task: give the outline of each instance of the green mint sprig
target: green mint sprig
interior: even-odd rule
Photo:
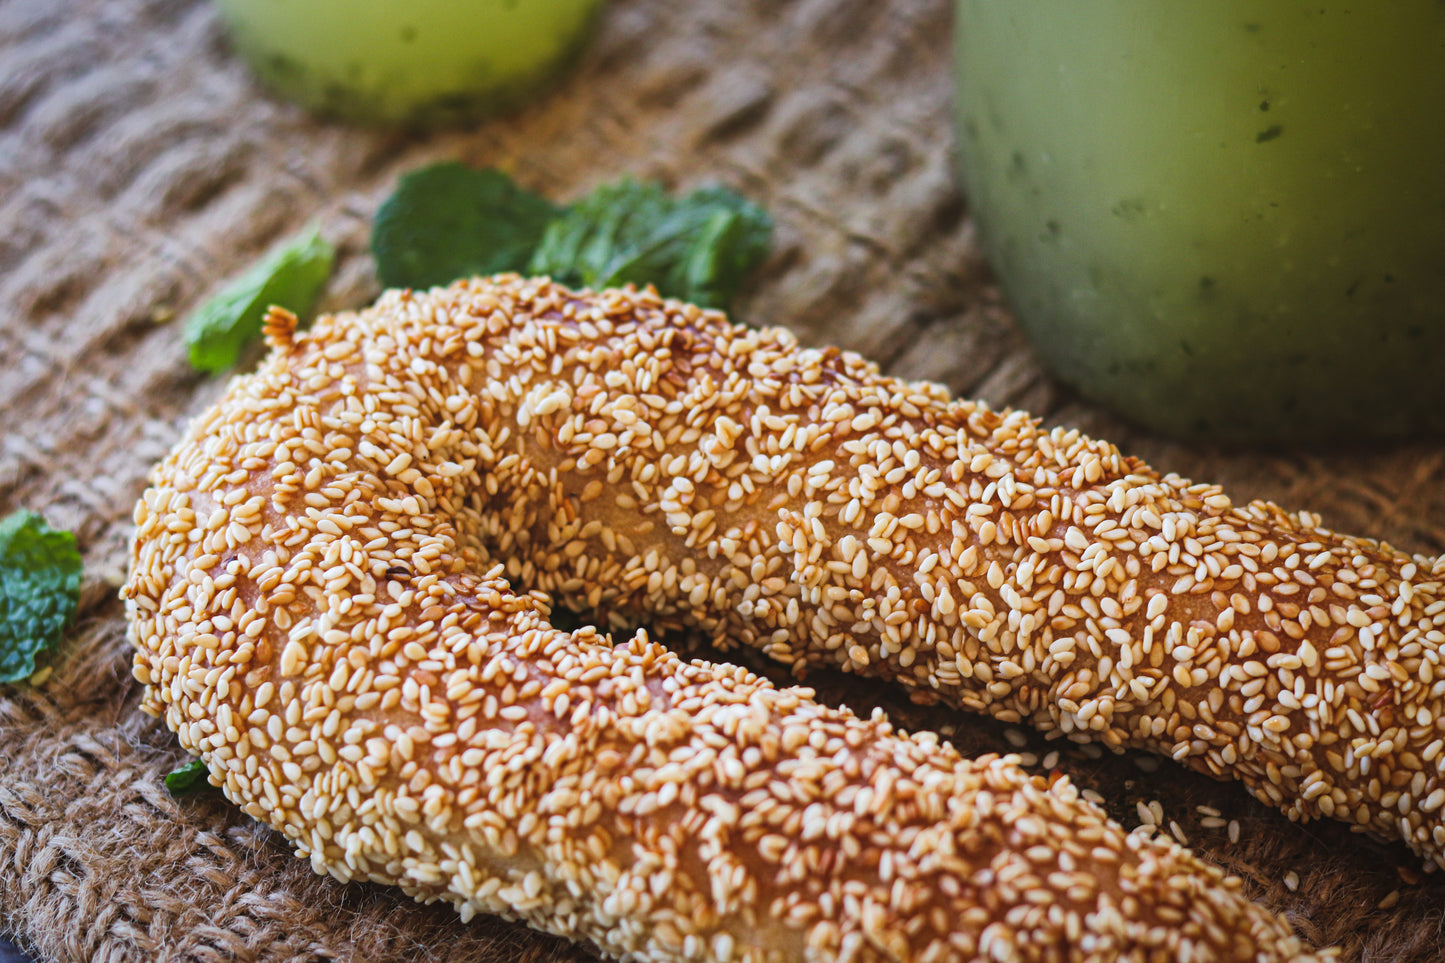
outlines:
[[[653,284],[662,294],[707,306],[726,308],[747,276],[769,253],[772,221],[764,210],[724,187],[706,187],[680,197],[669,196],[659,185],[626,179],[599,188],[565,208],[559,208],[495,170],[475,170],[456,163],[442,163],[408,173],[378,212],[371,239],[380,281],[389,286],[424,288],[448,283],[461,277],[512,271],[550,275],[564,283],[598,288],[626,283]]]
[[[35,673],[37,659],[58,643],[78,606],[81,584],[82,562],[73,533],[51,529],[42,516],[20,509],[0,522],[0,683],[21,682]]]
[[[283,307],[304,319],[309,315],[332,270],[335,254],[334,247],[321,236],[318,228],[314,226],[275,248],[198,309],[186,320],[184,336],[191,364],[197,369],[210,373],[220,372],[235,365],[246,347],[260,334],[265,313],[271,305]]]

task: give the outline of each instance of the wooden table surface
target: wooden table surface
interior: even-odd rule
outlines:
[[[223,385],[188,368],[177,321],[276,240],[316,220],[341,249],[340,267],[325,297],[331,307],[363,305],[378,292],[366,247],[370,218],[401,172],[439,158],[501,167],[559,202],[629,173],[683,187],[721,181],[766,205],[778,222],[775,252],[739,305],[741,320],[787,324],[808,344],[838,344],[874,356],[894,374],[938,380],[957,391],[1107,437],[1158,467],[1322,514],[1327,525],[1433,554],[1445,548],[1445,446],[1432,442],[1373,451],[1258,453],[1180,444],[1135,430],[1078,400],[1047,379],[1011,321],[982,260],[953,173],[947,0],[750,0],[713,4],[615,0],[572,76],[524,112],[464,130],[418,135],[323,124],[257,90],[229,48],[213,8],[197,0],[0,1],[0,403],[0,515],[23,505],[78,533],[87,563],[82,610],[49,679],[37,688],[0,686],[0,929],[43,960],[583,960],[588,952],[492,919],[461,925],[449,909],[416,906],[390,890],[319,879],[279,841],[216,796],[172,800],[160,780],[183,756],[165,728],[139,714],[116,587],[126,564],[130,511],[151,467]],[[1445,888],[1400,847],[1377,844],[1331,825],[1293,826],[1242,793],[1149,758],[1104,756],[942,710],[922,710],[882,687],[821,675],[810,678],[825,699],[885,708],[908,727],[936,727],[966,752],[1022,750],[1096,791],[1125,826],[1152,800],[1197,850],[1245,877],[1251,894],[1289,915],[1309,939],[1342,946],[1344,960],[1440,960]],[[1239,842],[1197,807],[1240,823]]]

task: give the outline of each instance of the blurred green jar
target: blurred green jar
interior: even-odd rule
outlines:
[[[1255,442],[1343,442],[1445,430],[1445,3],[1433,0],[1339,3],[1320,0],[956,0],[957,103],[964,189],[1005,296],[1046,362],[1066,383],[1133,420],[1173,434]]]
[[[514,105],[564,67],[586,36],[602,0],[217,0],[236,47],[260,79],[275,92],[328,116],[362,123],[434,126],[464,122]]]

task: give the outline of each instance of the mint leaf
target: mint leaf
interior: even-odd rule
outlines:
[[[507,175],[493,169],[477,170],[449,161],[407,173],[378,211],[373,227],[371,245],[381,283],[389,287],[425,288],[446,284],[463,277],[524,270],[548,223],[559,213],[547,200],[516,185]]]
[[[763,210],[726,188],[710,187],[673,199],[657,184],[626,180],[599,188],[566,209],[558,209],[540,196],[518,187],[507,175],[495,170],[477,170],[449,161],[406,174],[377,214],[371,241],[379,278],[384,285],[422,288],[445,284],[462,277],[514,271],[550,275],[563,283],[598,288],[627,283],[654,284],[661,293],[711,307],[726,307],[748,273],[768,255],[773,222]]]
[[[311,311],[322,288],[330,275],[334,259],[334,247],[320,236],[319,229],[315,226],[275,248],[196,311],[187,319],[184,336],[191,364],[200,370],[212,373],[222,371],[235,365],[246,346],[259,335],[266,310],[273,305],[288,309],[304,320]]]
[[[529,264],[530,272],[550,275],[564,284],[601,286],[623,266],[623,257],[635,256],[638,243],[646,237],[652,226],[666,218],[670,203],[660,185],[624,180],[615,184],[601,186],[571,206],[565,213],[550,224]]]
[[[209,769],[202,759],[194,759],[165,776],[164,781],[166,787],[172,796],[180,796],[195,793],[211,787],[208,781]]]
[[[724,187],[703,188],[681,198],[669,198],[659,185],[625,180],[596,190],[550,224],[528,267],[534,273],[549,274],[565,283],[599,288],[627,283],[654,284],[661,293],[707,307],[726,307],[746,276],[769,253],[772,219],[760,208]]]
[[[22,682],[36,671],[36,658],[59,641],[63,630],[75,613],[80,595],[82,560],[71,532],[52,530],[41,516],[20,509],[0,522],[0,683]]]

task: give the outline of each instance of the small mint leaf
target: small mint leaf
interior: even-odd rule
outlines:
[[[24,681],[36,671],[36,658],[59,642],[63,630],[73,617],[79,602],[82,562],[73,533],[51,529],[41,516],[21,509],[0,522],[0,684]]]
[[[211,787],[208,781],[209,769],[202,759],[194,759],[166,775],[164,779],[165,786],[172,796],[177,797],[198,792]]]
[[[710,307],[726,308],[748,274],[769,254],[772,222],[764,210],[722,186],[704,188],[680,198],[671,198],[656,184],[625,180],[599,188],[580,200],[549,225],[529,265],[530,272],[550,275],[566,283],[600,288],[628,283],[653,284],[662,294]]]
[[[455,162],[437,164],[408,173],[378,211],[370,240],[380,282],[387,287],[429,288],[466,277],[524,270],[548,223],[558,214],[557,208],[543,198],[516,185],[505,173],[491,169],[477,170]]]
[[[273,305],[283,307],[305,320],[312,310],[320,293],[331,273],[335,254],[333,246],[322,238],[318,228],[314,226],[275,248],[192,314],[186,321],[184,337],[191,363],[195,368],[210,373],[222,371],[235,365],[246,347],[260,334],[264,314]]]

